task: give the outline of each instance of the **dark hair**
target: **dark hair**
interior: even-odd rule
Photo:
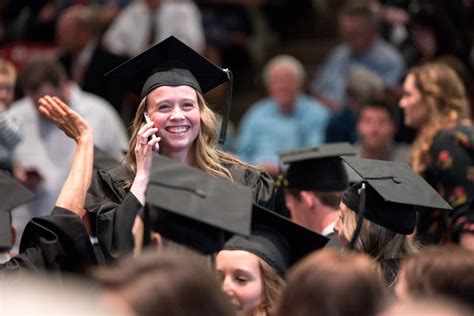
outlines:
[[[47,83],[51,84],[55,87],[59,87],[62,80],[66,79],[66,73],[63,67],[59,63],[52,59],[48,58],[40,57],[42,58],[36,58],[29,62],[24,70],[21,75],[21,79],[20,80],[22,88],[24,92],[31,91],[37,91],[42,85]]]
[[[321,202],[323,205],[336,209],[338,209],[340,204],[342,195],[343,195],[344,191],[340,191],[324,192],[311,190],[313,191],[309,191],[316,196]],[[295,199],[300,200],[300,194],[301,190],[293,188],[285,188],[285,192],[291,194]]]
[[[408,292],[411,296],[418,297],[445,296],[453,299],[460,300],[472,308],[474,308],[474,252],[455,245],[442,246],[435,246],[428,247],[422,252],[409,256],[402,262],[401,269],[404,279],[406,282]]]
[[[373,28],[378,28],[378,21],[374,13],[370,7],[367,3],[367,1],[349,1],[343,7],[339,13],[339,17],[352,16],[360,17],[364,22],[368,26],[375,27]]]
[[[382,110],[386,111],[392,121],[394,122],[395,126],[398,126],[400,120],[400,116],[399,109],[392,101],[387,98],[383,97],[373,98],[369,99],[362,103],[359,109],[357,115],[359,119],[363,110],[367,108],[373,108]]]
[[[232,308],[220,288],[216,277],[206,265],[203,258],[190,252],[180,251],[162,250],[145,253],[136,258],[130,258],[120,261],[117,266],[105,268],[95,272],[95,276],[104,289],[116,294],[128,304],[138,316],[167,315],[233,315]]]
[[[325,249],[312,254],[299,263],[290,270],[287,279],[287,285],[283,293],[277,315],[317,315],[332,316],[355,315],[375,315],[384,299],[385,292],[381,278],[369,257],[362,254],[346,253],[330,249]]]

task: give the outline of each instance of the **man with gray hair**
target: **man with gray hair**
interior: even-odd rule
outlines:
[[[280,55],[271,59],[263,69],[263,80],[269,96],[252,105],[241,120],[237,142],[237,154],[245,161],[263,167],[269,174],[276,176],[278,172],[278,153],[302,147],[308,147],[321,144],[324,140],[324,134],[329,117],[329,111],[319,102],[303,93],[303,88],[305,80],[305,71],[302,63],[292,56],[286,55]]]
[[[346,92],[346,104],[341,110],[332,116],[328,124],[326,132],[326,143],[345,142],[355,143],[357,139],[356,126],[356,114],[359,108],[366,100],[373,99],[381,95],[384,89],[382,78],[363,66],[357,65],[352,66],[346,79],[345,94]]]

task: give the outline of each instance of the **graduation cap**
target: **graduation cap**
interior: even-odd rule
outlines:
[[[287,270],[291,265],[311,252],[324,247],[329,240],[325,237],[317,233],[297,224],[286,218],[264,208],[254,203],[252,215],[252,232],[250,237],[236,235],[229,239],[224,246],[224,250],[242,250],[247,251],[256,255],[278,271],[279,275],[284,276]]]
[[[153,161],[146,198],[149,213],[150,227],[161,234],[165,238],[195,249],[206,254],[217,252],[222,248],[227,236],[234,234],[249,235],[251,226],[252,194],[250,189],[241,185],[235,184],[225,179],[213,176],[195,168],[190,167],[162,156],[156,155]]]
[[[362,177],[362,181],[347,189],[343,196],[342,201],[347,207],[359,214],[360,222],[363,217],[394,232],[407,235],[412,233],[416,225],[418,209],[431,208],[451,210],[452,208],[424,179],[417,174],[406,164],[395,162],[348,157],[341,158]],[[354,234],[353,241],[355,237],[359,234]]]
[[[286,187],[302,190],[312,190],[324,192],[339,191],[345,190],[349,185],[348,177],[344,165],[340,158],[341,155],[356,155],[356,150],[348,143],[336,143],[332,144],[327,144],[316,147],[287,152],[280,154],[280,158],[284,164],[290,164],[286,173]]]
[[[219,85],[227,81],[230,83],[227,92],[221,129],[220,139],[220,143],[224,143],[225,139],[232,95],[232,73],[227,69],[222,69],[173,36],[171,36],[152,47],[118,66],[105,74],[106,77],[124,80],[128,85],[131,91],[142,99],[149,93],[156,88],[163,86],[189,86],[204,94]]]
[[[1,170],[0,171],[0,198],[1,202],[0,207],[0,249],[10,249],[12,245],[11,234],[11,225],[12,221],[11,216],[11,210],[16,207],[31,200],[35,195],[18,181],[6,172]]]

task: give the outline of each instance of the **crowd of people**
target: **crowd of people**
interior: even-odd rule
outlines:
[[[242,75],[255,72],[247,62],[239,59],[246,51],[252,31],[248,8],[271,6],[272,1],[243,1],[230,4],[207,1],[138,0],[91,3],[80,1],[7,2],[1,9],[4,16],[0,37],[6,47],[17,40],[53,42],[55,51],[31,56],[21,62],[0,57],[0,284],[6,290],[0,308],[7,315],[58,313],[65,314],[116,315],[426,315],[434,311],[451,315],[474,314],[474,210],[473,47],[464,47],[469,21],[455,9],[417,1],[346,1],[337,14],[341,39],[309,81],[305,64],[295,56],[279,52],[265,63],[261,77],[268,95],[249,106],[234,135],[230,126],[231,96],[242,89]],[[217,97],[224,106],[220,114],[208,101]]]

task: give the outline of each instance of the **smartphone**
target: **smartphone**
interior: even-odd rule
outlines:
[[[150,123],[151,121],[147,113],[148,112],[144,112],[144,116],[145,120],[146,123]],[[159,143],[156,143],[153,149],[157,154],[159,151]],[[154,139],[158,138],[156,134],[152,134],[149,139],[149,140]]]

